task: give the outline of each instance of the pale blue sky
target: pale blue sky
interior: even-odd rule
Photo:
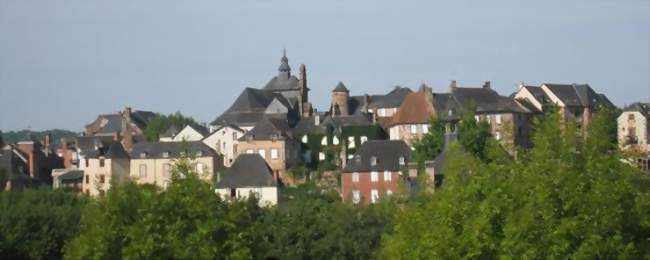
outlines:
[[[283,46],[287,48],[290,63],[295,72],[301,62],[307,65],[312,102],[321,110],[327,108],[331,89],[341,80],[355,93],[385,93],[398,84],[416,88],[424,81],[437,91],[445,91],[451,78],[456,78],[461,86],[478,86],[488,79],[502,95],[510,95],[521,80],[534,85],[544,82],[571,83],[587,83],[619,105],[650,98],[650,0],[507,1],[275,1],[79,0],[0,0],[0,129],[5,131],[30,127],[36,130],[52,128],[79,130],[99,114],[117,111],[125,106],[165,113],[180,111],[207,123],[227,108],[245,86],[261,87],[276,74]]]

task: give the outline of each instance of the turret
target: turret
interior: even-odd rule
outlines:
[[[342,82],[339,82],[337,86],[332,90],[332,99],[331,112],[333,116],[345,116],[349,115],[348,101],[349,97],[349,91]]]

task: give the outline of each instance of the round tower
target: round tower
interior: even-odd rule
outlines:
[[[337,86],[333,89],[332,94],[332,99],[331,112],[333,116],[345,116],[349,115],[348,98],[349,100],[349,91],[342,82],[339,82]]]

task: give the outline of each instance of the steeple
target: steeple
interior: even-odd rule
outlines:
[[[283,56],[281,59],[281,63],[278,69],[279,71],[279,76],[285,78],[289,78],[291,69],[288,63],[288,59],[286,55],[286,49],[283,49]]]

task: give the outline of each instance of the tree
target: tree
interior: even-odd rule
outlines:
[[[433,160],[442,150],[444,146],[444,142],[445,128],[444,124],[441,120],[436,117],[432,117],[430,123],[429,132],[422,137],[421,139],[414,143],[413,147],[415,148],[414,156],[416,161],[419,163],[429,160]]]
[[[158,114],[148,123],[146,128],[144,131],[145,138],[149,141],[157,141],[159,138],[159,136],[173,126],[177,128],[180,131],[182,127],[190,123],[196,123],[192,117],[187,117],[178,112],[168,115]]]
[[[81,210],[86,200],[76,194],[62,191],[42,188],[38,189],[30,189],[23,191],[10,191],[0,192],[0,259],[61,259],[63,246],[66,241],[77,235],[78,229],[78,224],[81,214]]]
[[[577,137],[575,127],[570,123],[562,124],[558,113],[552,113],[536,124],[533,150],[521,152],[516,160],[495,159],[488,162],[479,159],[476,154],[467,151],[457,144],[453,144],[446,167],[446,182],[442,190],[406,207],[396,218],[393,231],[385,235],[383,253],[386,258],[397,259],[445,258],[511,259],[554,258],[604,259],[616,258],[629,259],[650,258],[650,223],[649,178],[621,162],[618,155],[607,140],[608,132],[606,116],[594,116],[586,139],[582,142]]]
[[[485,151],[488,140],[491,135],[490,132],[490,125],[484,120],[476,120],[474,110],[470,109],[461,116],[459,128],[459,141],[464,149],[480,159],[485,159]]]

